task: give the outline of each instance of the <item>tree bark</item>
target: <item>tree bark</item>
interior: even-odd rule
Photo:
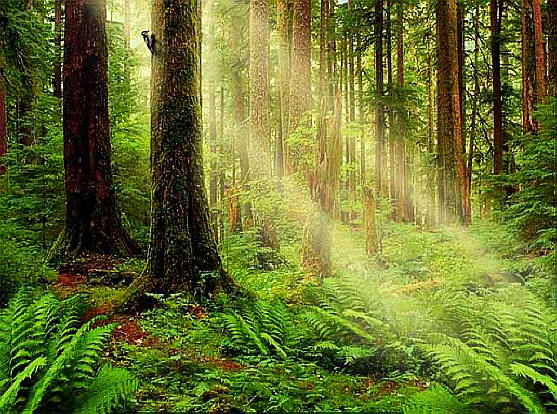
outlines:
[[[7,95],[5,82],[2,74],[0,74],[0,176],[6,172],[6,168],[3,164],[3,160],[1,158],[7,154],[8,150],[7,120],[7,112],[6,101]],[[3,62],[0,58],[0,64]],[[2,53],[0,50],[0,56]]]
[[[522,35],[522,125],[523,133],[532,133],[536,132],[538,128],[534,116],[534,109],[537,101],[536,96],[536,62],[535,45],[533,0],[522,0],[521,20],[522,28],[521,27]]]
[[[386,177],[386,161],[384,143],[384,111],[382,102],[377,102],[375,110],[375,118],[376,123],[375,128],[376,147],[375,160],[375,178],[377,191],[382,196],[388,196],[388,185]],[[383,96],[383,0],[378,0],[375,6],[375,58],[376,80],[376,94],[378,99],[381,100]]]
[[[62,98],[62,46],[61,42],[62,38],[62,0],[55,0],[55,54],[54,75],[53,82],[54,96],[58,98]]]
[[[290,81],[290,94],[289,98],[290,120],[290,131],[294,131],[298,126],[304,113],[312,108],[311,95],[311,0],[293,0],[293,29],[292,52],[292,65]]]
[[[360,130],[360,185],[362,186],[366,185],[366,154],[365,131],[365,107],[363,89],[363,74],[362,63],[361,36],[359,32],[357,35],[357,46],[356,69],[358,89],[358,107]]]
[[[408,192],[407,183],[405,172],[406,166],[405,151],[405,130],[402,119],[397,119],[397,125],[393,125],[393,129],[396,129],[395,152],[395,181],[397,182],[396,207],[397,214],[400,221],[406,221],[409,215],[406,208],[408,203],[407,196]],[[396,50],[397,62],[397,87],[402,90],[404,87],[404,18],[403,3],[399,2],[397,14]]]
[[[66,254],[77,255],[87,253],[126,254],[133,253],[137,247],[124,229],[116,205],[111,166],[111,150],[108,109],[108,58],[107,41],[105,29],[106,13],[104,0],[76,0],[67,3],[65,11],[64,96],[63,116],[66,205]]]
[[[260,164],[265,164],[264,152],[268,153],[270,149],[269,120],[269,76],[268,72],[269,56],[269,9],[268,0],[250,0],[250,68],[249,72],[250,92],[250,118],[249,122],[250,130],[250,144],[258,154],[262,155],[257,157]],[[262,169],[265,165],[257,165],[258,169]]]
[[[542,14],[540,0],[532,0],[534,20],[534,34],[535,56],[535,66],[536,88],[535,86],[536,100],[539,102],[545,102],[547,91],[546,66],[542,27]]]
[[[548,96],[557,96],[557,0],[548,0],[547,3],[548,17],[547,21],[548,21],[547,27],[548,31]]]
[[[126,48],[129,50],[130,49],[131,35],[131,0],[124,0],[124,36]]]
[[[439,184],[445,187],[439,191],[440,201],[453,217],[462,222],[464,221],[464,207],[463,203],[465,177],[464,162],[462,151],[463,145],[461,126],[461,115],[459,77],[460,68],[458,54],[457,11],[456,0],[438,0],[436,4],[436,16],[438,68],[437,75],[438,86],[437,90],[438,102],[438,141],[440,145],[441,165],[443,176]]]
[[[289,92],[290,50],[288,38],[288,5],[287,0],[277,0],[277,21],[278,43],[278,68],[277,72],[278,110],[278,126],[276,144],[275,170],[280,190],[282,187],[282,180],[284,172],[284,151],[285,139],[288,135],[288,98]]]
[[[376,202],[374,194],[372,189],[367,186],[363,188],[364,196],[364,214],[366,229],[366,253],[368,257],[374,256],[377,252],[377,236],[375,227],[376,213]]]
[[[493,171],[495,175],[500,174],[502,170],[503,146],[503,133],[502,129],[503,125],[502,104],[501,75],[501,64],[500,60],[501,52],[501,24],[500,17],[501,0],[490,0],[490,19],[491,41],[491,46],[492,68],[493,72],[492,76],[493,86],[493,112],[494,128],[493,133],[494,137],[493,156]]]
[[[198,8],[195,1],[154,0],[152,12],[152,29],[156,40],[152,57],[151,138],[152,203],[151,208],[151,237],[147,268],[148,290],[161,293],[177,292],[185,290],[198,295],[209,296],[227,284],[228,278],[224,273],[210,226],[208,205],[205,192],[202,156],[202,137],[200,115],[199,55]]]

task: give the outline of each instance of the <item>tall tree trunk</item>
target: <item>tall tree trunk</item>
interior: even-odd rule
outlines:
[[[293,28],[292,51],[292,65],[290,81],[290,95],[289,99],[290,121],[290,131],[294,131],[300,123],[302,115],[312,108],[311,95],[311,0],[293,0]]]
[[[0,175],[2,175],[6,172],[6,168],[3,164],[2,157],[6,155],[8,151],[7,119],[7,109],[6,102],[7,95],[5,82],[3,77],[0,73]],[[3,69],[2,51],[0,51],[0,69]]]
[[[388,196],[388,186],[385,169],[386,165],[386,161],[384,143],[384,111],[382,102],[376,103],[375,116],[376,120],[375,129],[376,142],[375,165],[375,173],[376,187],[379,195],[384,196]],[[376,80],[376,94],[378,99],[381,100],[383,96],[383,0],[378,0],[375,6],[375,58]]]
[[[408,216],[406,209],[408,203],[407,196],[408,192],[407,183],[405,176],[406,163],[405,156],[405,130],[402,119],[397,119],[397,125],[393,125],[393,133],[396,129],[395,152],[395,180],[397,183],[396,206],[396,210],[398,214],[398,219],[402,221],[406,221]],[[399,2],[398,6],[397,15],[396,51],[397,59],[397,86],[400,90],[404,88],[404,19],[403,4]]]
[[[69,255],[91,252],[113,254],[132,253],[137,247],[124,229],[117,209],[112,176],[108,107],[108,59],[107,38],[105,29],[106,13],[106,0],[76,0],[67,2],[65,10],[64,96],[63,117],[66,203],[66,234],[67,238],[66,251]]]
[[[250,130],[250,144],[259,155],[257,162],[264,165],[257,165],[258,170],[262,170],[265,166],[265,154],[262,152],[270,152],[269,117],[269,76],[268,72],[269,56],[269,9],[268,0],[250,0],[250,68],[249,72],[250,92],[250,106],[249,104],[250,116],[249,122]]]
[[[459,70],[457,20],[457,13],[456,0],[437,0],[436,5],[436,18],[438,69],[437,74],[438,86],[437,90],[438,102],[438,141],[440,145],[441,165],[444,174],[439,184],[444,184],[444,189],[440,190],[440,202],[445,202],[445,206],[450,208],[449,212],[458,220],[463,221],[464,217],[463,199],[465,178],[464,163],[462,151],[463,147],[461,125],[461,115],[459,79]]]
[[[287,0],[277,0],[277,21],[278,43],[278,62],[277,79],[279,123],[277,132],[275,168],[276,174],[279,184],[279,188],[282,188],[281,184],[284,172],[284,151],[285,139],[288,135],[288,102],[289,88],[290,50],[288,38],[288,5]]]
[[[503,153],[503,129],[502,100],[501,77],[501,64],[500,60],[501,52],[501,23],[500,18],[501,0],[490,0],[490,19],[491,41],[491,51],[493,74],[492,73],[493,87],[493,114],[494,126],[493,133],[494,137],[493,150],[493,173],[497,175],[501,173],[502,169]]]
[[[357,48],[356,69],[358,88],[358,107],[360,130],[360,185],[362,186],[366,185],[366,156],[365,133],[365,109],[363,89],[363,78],[361,41],[361,37],[360,33],[357,33]]]
[[[547,20],[548,22],[547,26],[548,32],[548,96],[557,96],[557,0],[548,0],[547,5],[548,15]]]
[[[18,121],[17,125],[18,139],[19,143],[26,146],[31,146],[33,142],[33,137],[34,133],[33,122],[31,118],[33,110],[34,94],[35,85],[32,75],[27,72],[23,72],[21,79],[22,87],[19,92],[17,107],[17,117]],[[26,9],[30,11],[33,7],[33,0],[26,0]]]
[[[536,132],[538,128],[534,116],[534,109],[537,101],[536,96],[536,65],[535,42],[533,2],[536,0],[522,0],[521,20],[522,28],[521,27],[522,35],[522,125],[523,133],[532,133]]]
[[[216,69],[217,61],[216,38],[215,7],[213,2],[210,0],[207,6],[207,17],[209,28],[206,38],[206,42],[208,61],[205,78],[208,85],[208,105],[209,127],[209,150],[211,155],[210,160],[209,185],[209,202],[211,223],[213,227],[215,236],[218,236],[218,210],[217,201],[218,195],[218,170],[217,137],[217,123],[216,102],[217,78]]]
[[[354,39],[355,37],[353,29],[349,27],[347,35],[348,45],[348,74],[349,96],[349,104],[348,108],[349,118],[349,124],[354,125],[356,121],[356,104],[355,81]],[[348,189],[351,203],[350,214],[350,219],[354,221],[357,217],[357,214],[354,208],[356,201],[356,141],[351,132],[348,141],[348,151],[347,151],[349,167],[348,182]],[[352,8],[352,0],[348,0],[348,7],[350,11]]]
[[[130,49],[131,37],[131,0],[124,0],[124,36],[126,48],[129,50]]]
[[[152,27],[156,42],[152,57],[151,138],[152,201],[151,212],[151,237],[147,269],[148,287],[150,291],[165,293],[187,290],[192,293],[207,296],[220,289],[228,280],[223,271],[209,221],[209,210],[205,192],[202,156],[202,136],[200,118],[199,53],[197,23],[199,16],[195,1],[154,0],[152,12]]]
[[[363,187],[364,197],[364,214],[366,229],[366,254],[371,257],[377,253],[378,244],[377,240],[377,236],[375,227],[376,215],[376,202],[374,194],[372,189],[368,187]]]
[[[320,48],[319,72],[320,76],[319,91],[319,97],[320,99],[329,93],[328,88],[330,80],[329,61],[331,57],[329,53],[329,37],[330,33],[329,26],[329,0],[321,0],[320,5],[320,44],[319,42]]]
[[[457,173],[457,192],[459,200],[459,215],[462,222],[467,225],[471,225],[471,196],[468,192],[470,189],[467,183],[466,156],[466,109],[466,93],[465,60],[466,56],[465,47],[465,3],[461,0],[457,0],[457,29],[458,51],[458,71],[459,87],[460,141],[458,142],[458,136],[455,135],[455,162]]]
[[[391,215],[391,219],[397,220],[399,215],[396,204],[398,189],[398,184],[395,179],[396,173],[396,150],[395,143],[397,139],[394,129],[394,113],[390,107],[388,110],[388,133],[389,155],[389,191],[392,208]],[[392,97],[393,91],[392,60],[392,39],[391,10],[392,4],[390,0],[387,0],[386,17],[386,30],[385,35],[386,39],[387,75],[387,88],[389,97]]]
[[[58,98],[62,98],[62,47],[61,43],[62,35],[62,0],[55,0],[55,52],[54,75],[53,82],[54,96]]]
[[[547,92],[546,66],[542,27],[542,14],[540,0],[532,0],[534,20],[534,34],[535,56],[535,73],[536,81],[535,86],[536,100],[539,102],[544,102]]]

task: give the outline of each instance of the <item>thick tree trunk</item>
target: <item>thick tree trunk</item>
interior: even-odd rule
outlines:
[[[53,82],[54,96],[58,98],[62,98],[62,47],[61,43],[62,35],[62,0],[55,0],[55,54],[54,73]]]
[[[375,175],[376,187],[379,195],[384,196],[388,196],[388,185],[386,177],[386,162],[384,136],[384,113],[383,104],[380,102],[376,104],[375,113],[376,122],[375,129],[376,146],[375,161]],[[375,35],[376,33],[375,47],[376,90],[377,99],[381,100],[383,95],[383,0],[378,0],[375,6]]]
[[[494,138],[493,151],[493,171],[495,175],[500,174],[502,170],[503,146],[503,133],[502,129],[503,125],[502,104],[501,73],[501,64],[500,60],[501,52],[501,22],[500,18],[501,0],[490,0],[490,19],[491,41],[491,51],[493,74],[492,73],[493,87],[493,115],[494,125],[493,134]]]
[[[456,0],[439,0],[436,4],[436,15],[438,67],[437,75],[438,81],[438,88],[437,92],[438,100],[438,141],[440,145],[441,165],[443,176],[439,184],[445,187],[439,191],[440,202],[444,204],[444,208],[459,221],[464,221],[464,207],[463,203],[465,177],[464,162],[462,151],[463,145],[461,126],[461,115],[459,77],[460,71],[458,53],[457,13]]]
[[[547,4],[548,16],[547,20],[548,22],[547,26],[548,32],[548,96],[557,96],[557,0],[548,0]]]
[[[207,296],[220,289],[229,280],[223,271],[209,221],[209,210],[204,185],[204,176],[202,158],[202,137],[200,117],[199,52],[199,34],[197,30],[198,10],[195,1],[154,0],[152,12],[152,30],[155,37],[155,45],[152,57],[151,140],[152,197],[151,214],[151,237],[147,267],[148,291],[166,293],[187,290],[192,293]]]
[[[311,95],[311,0],[293,0],[293,29],[292,52],[292,65],[290,81],[290,95],[289,100],[290,120],[290,131],[294,131],[300,123],[302,115],[312,108]]]
[[[269,76],[268,72],[269,56],[269,9],[268,0],[250,0],[250,68],[249,72],[250,92],[250,118],[249,122],[250,130],[250,143],[256,154],[261,154],[257,157],[258,162],[257,169],[263,172],[263,168],[267,167],[265,162],[266,158],[264,153],[270,151],[269,119]]]
[[[65,12],[64,97],[63,115],[66,204],[66,234],[67,238],[66,251],[69,255],[91,252],[113,254],[127,254],[136,250],[136,246],[124,229],[117,209],[112,176],[108,107],[108,54],[105,27],[105,0],[76,0],[67,3]]]

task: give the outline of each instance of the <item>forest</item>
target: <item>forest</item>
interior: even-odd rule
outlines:
[[[191,413],[296,412],[437,413],[557,413],[557,274],[555,248],[557,237],[557,0],[0,0],[0,413]]]

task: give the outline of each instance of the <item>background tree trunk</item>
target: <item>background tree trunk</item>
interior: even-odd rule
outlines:
[[[494,143],[493,150],[493,171],[496,175],[501,173],[502,169],[503,145],[503,133],[502,128],[503,124],[502,113],[501,67],[500,57],[501,53],[501,25],[500,16],[501,0],[490,0],[490,19],[491,41],[491,51],[493,76],[493,118],[494,122],[493,139]]]
[[[548,0],[547,4],[548,16],[547,20],[548,38],[548,96],[557,96],[557,0]]]
[[[124,229],[116,205],[112,175],[108,107],[108,53],[105,27],[106,15],[106,0],[76,0],[66,3],[65,29],[64,78],[65,82],[63,115],[66,204],[66,233],[67,237],[66,252],[70,254],[79,254],[90,252],[113,254],[124,254],[133,253],[137,247]]]
[[[376,106],[375,111],[375,118],[376,123],[375,128],[376,148],[375,161],[375,174],[376,186],[378,193],[382,196],[388,196],[388,186],[385,169],[386,165],[386,161],[384,143],[384,112],[383,105],[380,101]],[[375,6],[375,32],[376,36],[375,43],[375,58],[376,80],[376,90],[377,98],[381,100],[383,95],[383,0],[378,0]]]
[[[126,48],[129,50],[130,49],[131,35],[131,0],[124,0],[124,36]]]
[[[278,96],[278,126],[276,144],[275,170],[280,187],[283,176],[285,159],[284,154],[285,139],[288,135],[288,106],[289,84],[290,60],[290,48],[288,38],[288,7],[287,0],[277,0],[277,21],[278,43],[278,59],[277,80],[278,84],[277,88]]]
[[[258,158],[260,165],[256,168],[261,169],[266,165],[263,152],[270,152],[269,119],[269,76],[268,72],[269,56],[269,11],[268,0],[250,0],[250,68],[249,72],[250,92],[250,144],[258,154],[262,154]]]
[[[54,96],[58,98],[62,98],[62,47],[61,43],[62,35],[62,0],[55,0],[55,53],[54,76],[53,82]]]
[[[300,123],[302,115],[312,108],[311,95],[311,0],[293,0],[293,28],[292,51],[292,67],[290,79],[290,94],[289,98],[290,120],[290,131],[294,131]]]
[[[522,35],[522,125],[523,133],[531,133],[536,132],[538,127],[534,117],[534,108],[537,101],[536,96],[535,82],[536,70],[535,41],[534,39],[533,0],[522,0],[522,8],[521,12],[522,28],[521,27]]]

